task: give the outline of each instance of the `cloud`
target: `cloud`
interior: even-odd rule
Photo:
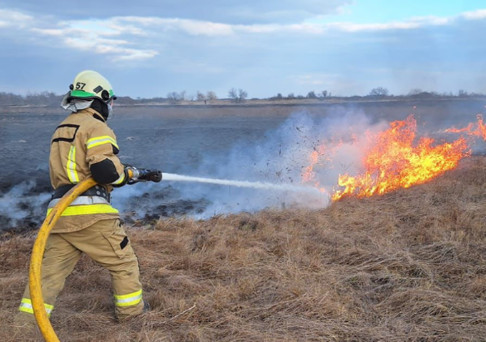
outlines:
[[[486,10],[466,12],[454,17],[418,17],[387,23],[374,23],[360,24],[348,22],[302,22],[284,23],[278,22],[279,18],[285,17],[288,12],[299,11],[307,13],[307,18],[320,16],[324,13],[335,12],[346,2],[332,1],[323,6],[321,1],[307,0],[297,5],[292,1],[282,1],[278,8],[265,2],[252,2],[238,5],[231,1],[221,5],[231,17],[238,8],[245,17],[251,14],[243,14],[251,8],[253,12],[268,18],[273,17],[275,22],[251,23],[227,23],[220,21],[151,16],[117,16],[101,19],[64,20],[56,22],[50,17],[36,16],[35,20],[29,15],[13,10],[0,10],[0,27],[14,26],[42,37],[48,37],[70,49],[88,51],[101,55],[106,55],[116,60],[130,60],[134,61],[151,59],[162,53],[165,47],[184,42],[184,36],[214,38],[228,37],[235,41],[245,42],[251,45],[253,37],[258,36],[259,39],[277,39],[278,36],[295,35],[303,38],[324,35],[330,32],[341,32],[350,34],[362,32],[378,32],[415,30],[427,27],[448,25],[462,18],[469,20],[480,20],[486,18]],[[188,9],[189,17],[198,7],[202,11],[201,17],[208,17],[198,3]],[[176,13],[182,15],[183,13],[168,8],[168,13]],[[44,44],[41,39],[35,43]],[[302,17],[297,14],[294,19]]]
[[[306,22],[286,24],[276,23],[254,24],[226,24],[207,21],[172,18],[171,19],[152,17],[121,17],[117,18],[118,21],[152,27],[160,28],[165,31],[177,31],[191,35],[199,35],[212,37],[236,35],[240,33],[249,34],[272,34],[287,33],[320,35],[324,34],[332,30],[351,33],[358,32],[388,31],[399,30],[409,30],[432,26],[442,26],[450,24],[460,17],[447,17],[428,16],[424,17],[414,17],[407,20],[384,23],[380,23],[358,24],[350,22],[320,23],[315,23]],[[478,19],[486,18],[486,10],[484,11],[468,12],[463,14],[464,17]]]
[[[93,40],[82,38],[64,38],[63,40],[67,46],[78,49],[88,51],[92,51],[99,54],[107,54],[115,56],[115,60],[137,60],[151,58],[158,54],[156,51],[150,50],[135,49],[123,47],[128,42],[121,40],[113,40],[97,38]]]
[[[233,34],[234,32],[232,25],[220,23],[196,20],[192,20],[176,18],[143,17],[136,17],[131,16],[127,17],[119,17],[113,18],[113,21],[122,25],[129,23],[133,25],[139,25],[150,29],[151,33],[156,29],[160,29],[164,32],[171,31],[180,31],[190,35],[200,36],[198,35],[209,36],[224,36]],[[140,31],[145,32],[139,28]]]
[[[179,32],[190,35],[214,37],[223,36],[228,36],[240,34],[278,34],[291,33],[300,34],[321,35],[332,30],[346,32],[383,31],[415,29],[428,26],[433,26],[446,25],[453,21],[453,18],[445,18],[432,16],[426,17],[418,17],[407,20],[387,23],[356,24],[347,22],[337,23],[306,23],[306,22],[290,24],[269,23],[267,24],[228,24],[206,21],[172,18],[142,17],[130,17],[118,17],[113,19],[121,23],[129,23],[135,27],[138,25],[148,28],[152,31],[158,29],[164,32],[170,31],[175,32]]]
[[[322,25],[330,29],[346,32],[369,32],[384,31],[405,30],[409,30],[432,26],[443,26],[451,23],[456,19],[453,17],[447,17],[427,16],[425,17],[414,17],[407,20],[390,22],[388,23],[377,23],[359,24],[348,22],[339,22]]]
[[[486,9],[481,9],[474,11],[470,11],[462,13],[462,17],[469,20],[478,20],[485,19],[486,17]]]
[[[152,58],[159,53],[152,49],[129,47],[136,44],[126,39],[134,35],[142,36],[146,34],[142,29],[129,25],[120,25],[117,20],[102,21],[98,20],[81,20],[79,21],[64,21],[59,23],[57,28],[32,28],[31,31],[41,35],[53,37],[59,39],[67,47],[79,50],[90,51],[97,54],[108,55],[112,55],[117,60],[140,60]],[[116,38],[124,36],[127,38]]]
[[[32,16],[23,13],[18,11],[5,9],[0,9],[0,28],[5,27],[12,27],[23,28],[30,24],[33,18]]]

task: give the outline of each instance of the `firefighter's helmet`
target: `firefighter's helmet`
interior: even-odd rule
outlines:
[[[80,99],[89,100],[98,98],[99,99],[106,103],[110,102],[112,99],[116,99],[111,85],[109,81],[99,73],[95,71],[89,70],[85,70],[76,75],[73,84],[69,85],[71,90],[69,96],[72,99]]]

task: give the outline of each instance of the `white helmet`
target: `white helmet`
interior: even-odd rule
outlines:
[[[69,94],[69,99],[80,99],[89,100],[98,98],[99,99],[106,103],[110,102],[112,99],[116,99],[111,85],[108,80],[96,71],[86,70],[79,73],[75,78],[73,84],[69,85],[71,90]]]

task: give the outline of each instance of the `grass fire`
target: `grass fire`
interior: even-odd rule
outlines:
[[[353,176],[347,173],[340,174],[337,181],[337,186],[331,195],[333,201],[352,196],[360,198],[384,194],[402,188],[408,188],[414,185],[426,182],[456,167],[461,159],[471,156],[470,139],[479,137],[486,141],[486,127],[483,122],[482,116],[477,114],[477,124],[471,123],[462,129],[450,128],[443,131],[447,133],[457,133],[463,135],[451,142],[437,143],[432,137],[417,137],[417,122],[412,114],[405,119],[391,122],[388,129],[376,132],[367,131],[364,133],[367,147],[362,150],[361,163],[361,173]],[[321,185],[315,170],[319,165],[332,164],[334,156],[342,150],[342,141],[322,144],[314,148],[309,158],[309,165],[305,167],[301,179],[304,184],[312,184],[323,192],[328,192]],[[349,139],[349,144],[358,146],[363,143],[363,139],[358,139],[353,133]]]
[[[459,161],[463,158],[470,155],[470,150],[465,138],[460,138],[450,143],[435,144],[434,139],[423,137],[416,141],[417,122],[413,116],[409,116],[406,120],[390,122],[390,128],[375,135],[369,134],[368,139],[372,140],[371,147],[365,153],[363,158],[364,172],[356,177],[345,174],[339,176],[338,185],[345,189],[336,191],[332,196],[333,200],[338,200],[345,196],[367,197],[377,194],[383,194],[401,188],[407,188],[413,185],[423,183],[443,173],[456,167]]]

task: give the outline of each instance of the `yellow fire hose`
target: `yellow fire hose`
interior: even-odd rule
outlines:
[[[30,264],[29,275],[29,283],[30,295],[35,318],[41,332],[46,342],[60,342],[51,324],[45,308],[42,292],[41,275],[41,268],[46,242],[50,232],[61,215],[64,210],[81,194],[98,183],[91,177],[90,177],[77,184],[67,192],[51,210],[45,219],[39,230],[38,234],[33,246]],[[128,178],[132,179],[139,176],[139,171],[136,172],[129,168],[128,170]]]
[[[44,304],[41,282],[41,266],[47,239],[51,230],[67,206],[81,194],[96,184],[93,178],[90,177],[79,183],[67,192],[53,208],[47,216],[40,228],[32,250],[29,274],[29,285],[31,300],[35,318],[45,341],[50,342],[60,342],[49,320]]]

